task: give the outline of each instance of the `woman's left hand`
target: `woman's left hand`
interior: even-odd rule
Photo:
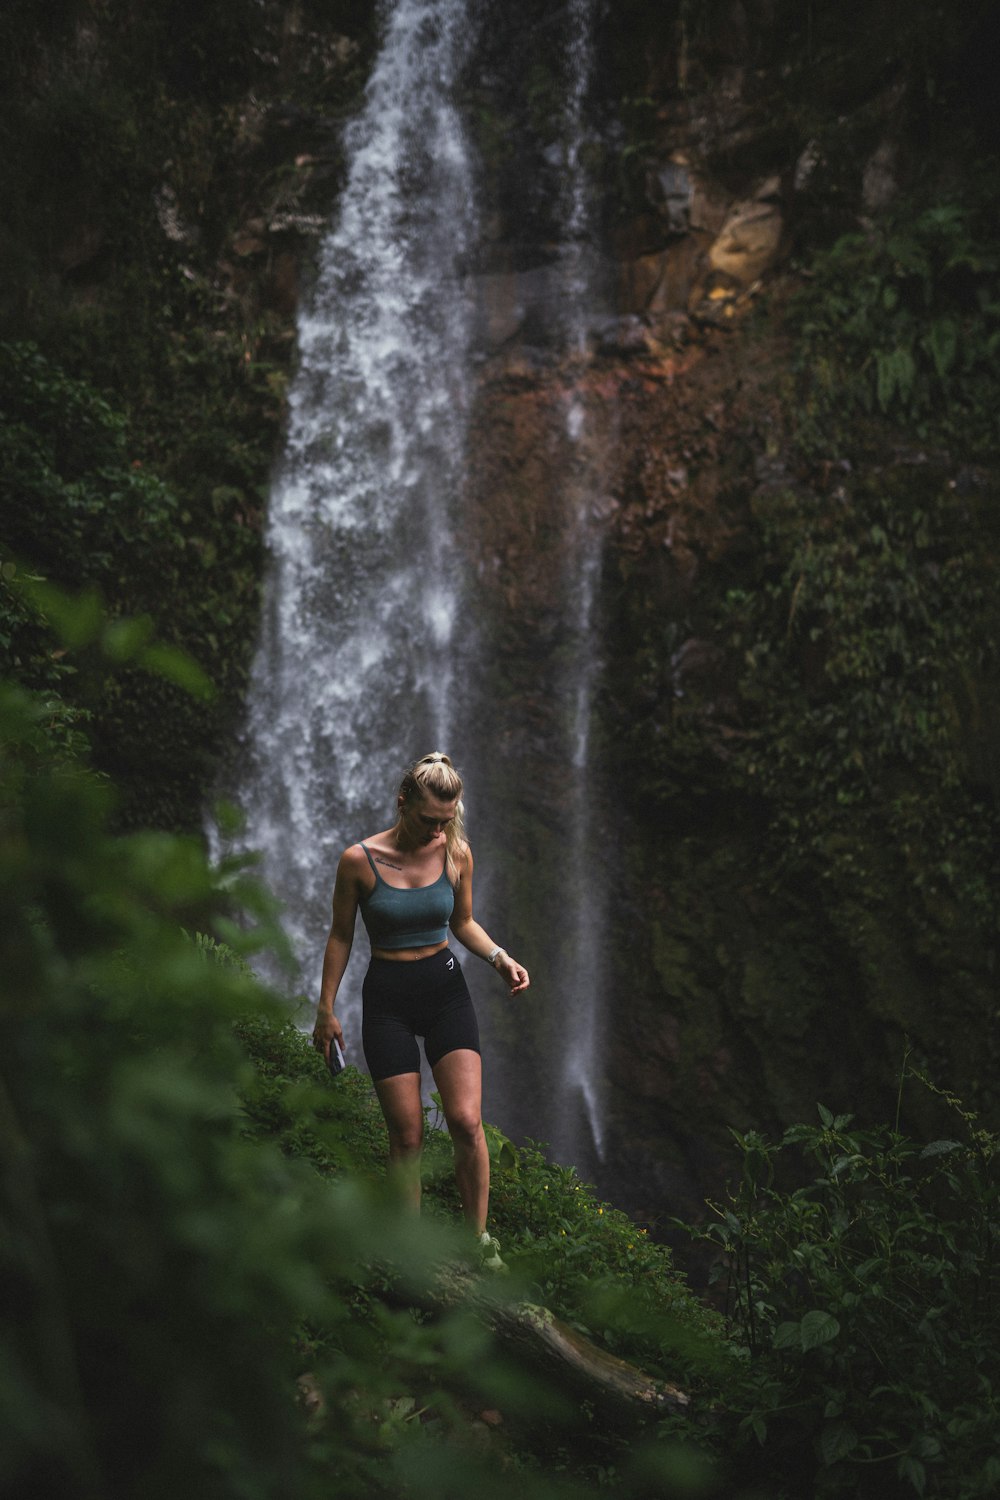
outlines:
[[[498,959],[496,967],[508,984],[511,994],[516,994],[528,988],[530,980],[527,970],[507,954],[503,954]]]

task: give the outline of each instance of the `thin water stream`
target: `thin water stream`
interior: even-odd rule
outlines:
[[[567,706],[566,755],[572,774],[568,804],[567,871],[573,896],[569,919],[571,942],[563,966],[564,1004],[574,1023],[567,1029],[561,1081],[563,1105],[548,1134],[562,1159],[604,1159],[603,1089],[605,911],[596,821],[593,815],[592,718],[594,692],[600,666],[596,613],[600,578],[601,542],[598,504],[601,492],[603,444],[594,442],[594,415],[578,392],[570,391],[566,409],[566,431],[574,453],[567,477],[564,600],[572,642],[572,659],[565,683]],[[584,357],[595,296],[596,267],[594,218],[582,150],[585,138],[584,103],[593,70],[593,0],[573,0],[569,12],[570,26],[565,124],[566,142],[563,296],[571,351]]]

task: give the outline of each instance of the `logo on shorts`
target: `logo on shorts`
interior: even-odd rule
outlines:
[[[446,968],[450,970],[454,968],[455,959],[451,956],[446,963]]]

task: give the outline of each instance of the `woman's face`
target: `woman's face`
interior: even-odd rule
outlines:
[[[457,813],[458,799],[442,800],[424,788],[419,795],[408,803],[401,803],[399,818],[400,828],[414,845],[425,846],[440,842],[445,838],[447,829]]]

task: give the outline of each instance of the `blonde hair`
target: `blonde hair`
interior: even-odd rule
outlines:
[[[409,805],[418,800],[427,792],[442,801],[457,800],[455,815],[445,831],[447,863],[449,878],[458,879],[458,857],[465,845],[464,805],[462,799],[463,779],[448,756],[442,752],[436,751],[424,755],[407,769],[400,784],[399,793],[404,805]]]

